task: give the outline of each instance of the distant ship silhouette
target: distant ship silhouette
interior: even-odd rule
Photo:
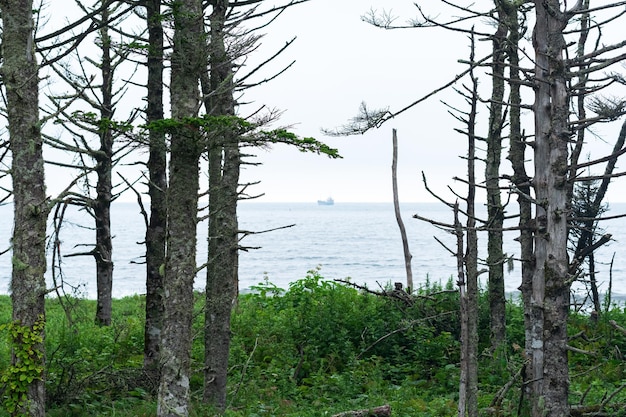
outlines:
[[[334,205],[334,201],[332,197],[329,197],[325,200],[319,200],[317,201],[318,205]]]

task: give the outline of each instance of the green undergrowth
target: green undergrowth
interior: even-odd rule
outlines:
[[[240,296],[232,317],[232,339],[229,369],[229,405],[224,415],[233,417],[278,416],[329,416],[347,410],[368,408],[390,403],[396,416],[455,416],[458,397],[459,371],[459,332],[458,295],[451,281],[443,284],[428,282],[418,289],[412,304],[396,298],[379,296],[342,284],[325,280],[316,269],[283,290],[267,280]],[[46,379],[48,416],[156,416],[156,382],[154,375],[142,371],[143,332],[145,301],[141,295],[114,300],[112,326],[100,328],[94,324],[95,302],[90,300],[50,298],[47,302],[46,345]],[[572,404],[594,405],[609,399],[611,404],[626,404],[626,394],[622,392],[610,397],[615,390],[626,383],[625,367],[626,337],[611,322],[626,328],[626,312],[622,306],[614,306],[595,321],[585,314],[571,314],[569,326],[572,350],[570,354]],[[507,342],[496,352],[490,351],[487,300],[484,292],[480,297],[480,334],[479,407],[493,415],[518,415],[521,380],[516,378],[524,362],[524,331],[522,310],[517,299],[507,301]],[[203,295],[196,297],[192,370],[193,416],[212,416],[218,413],[201,403],[203,355]],[[0,335],[0,369],[4,371],[10,366],[10,349],[7,335]],[[10,297],[0,297],[0,324],[10,322]],[[502,388],[512,380],[511,387],[502,394]]]

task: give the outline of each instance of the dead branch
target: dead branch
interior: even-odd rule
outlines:
[[[448,229],[454,229],[454,225],[441,222],[421,216],[417,214],[413,214],[413,218],[427,222],[433,224],[433,225]]]
[[[408,330],[418,323],[429,321],[438,318],[452,314],[456,313],[456,311],[448,311],[436,315],[410,321],[403,327],[394,330],[380,337],[372,343],[361,352],[357,355],[356,360],[360,359],[363,355],[379,343],[383,341],[394,334],[403,332]]]
[[[118,173],[118,174],[126,184],[128,188],[132,190],[136,196],[138,207],[139,205],[140,213],[144,221],[144,224],[147,230],[149,224],[149,220],[147,212],[144,206],[142,198],[140,192],[135,188],[134,183],[130,183],[122,174]]]
[[[410,294],[403,290],[403,286],[401,282],[396,282],[394,290],[390,291],[383,290],[381,291],[376,291],[368,289],[366,286],[362,286],[352,282],[342,279],[334,279],[334,281],[348,285],[365,292],[378,296],[393,298],[397,299],[401,301],[410,306],[414,304],[414,299],[418,298],[423,299],[427,299],[433,301],[436,299],[429,295],[424,295]]]
[[[622,333],[626,335],[626,328],[619,326],[615,320],[610,320],[609,323],[617,330]]]
[[[353,287],[359,290],[372,294],[379,296],[383,296],[385,295],[384,291],[382,292],[371,290],[365,286],[360,285],[343,279],[334,279],[335,282],[337,282],[345,284]]]
[[[521,378],[527,364],[525,361],[517,372],[496,394],[490,405],[490,409],[487,411],[494,411],[491,413],[498,416],[498,410],[501,406],[503,400],[508,392],[514,384],[517,379]]]
[[[595,357],[597,356],[597,353],[592,351],[589,351],[581,349],[568,345],[566,345],[566,349],[569,351],[576,353],[578,353]]]
[[[570,411],[570,417],[583,417],[587,416],[600,417],[610,417],[616,415],[615,413],[619,410],[622,410],[626,405],[626,404],[616,404],[611,407],[607,407],[602,404],[597,404],[593,405],[572,405]]]
[[[264,230],[260,231],[255,231],[239,230],[238,233],[243,236],[239,239],[240,241],[245,237],[250,235],[266,233],[278,230],[289,228],[296,226],[296,224],[289,224],[291,225],[287,225],[269,229]],[[209,216],[205,216],[201,219],[205,219]]]
[[[596,242],[579,250],[574,259],[570,264],[569,269],[569,274],[574,274],[578,267],[584,260],[587,256],[594,252],[598,248],[611,240],[612,236],[611,234],[605,234]]]
[[[454,204],[446,201],[441,197],[432,191],[429,187],[426,178],[425,174],[422,170],[422,180],[425,188],[432,196],[436,198],[450,208],[453,208]]]
[[[434,236],[432,237],[447,251],[452,255],[450,256],[456,256],[456,252],[447,247],[447,245],[442,242],[438,237]]]
[[[367,114],[363,114],[363,104],[361,107],[361,115],[355,117],[346,125],[333,129],[322,129],[323,133],[330,136],[347,136],[351,135],[362,134],[374,128],[378,128],[387,121],[396,117],[428,99],[433,96],[453,85],[472,71],[474,68],[479,67],[490,59],[493,56],[490,54],[474,62],[470,68],[463,71],[455,76],[449,81],[443,85],[435,89],[401,109],[394,112],[386,110],[373,112],[375,117],[367,117]]]

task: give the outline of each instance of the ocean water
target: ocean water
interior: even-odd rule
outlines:
[[[374,289],[389,283],[406,281],[402,243],[392,203],[337,203],[332,206],[320,206],[315,203],[247,203],[240,204],[239,213],[240,230],[250,232],[241,241],[241,245],[249,249],[240,252],[239,278],[241,291],[267,280],[285,289],[291,282],[305,277],[308,271],[318,268],[321,275],[327,279],[348,279],[353,282]],[[410,203],[400,205],[409,240],[414,284],[418,286],[427,280],[445,283],[450,279],[456,280],[456,261],[449,251],[436,241],[435,236],[451,250],[455,250],[456,237],[430,224],[413,218],[414,214],[448,223],[452,223],[452,212],[444,206],[434,203]],[[145,293],[145,267],[143,263],[145,224],[135,203],[118,203],[113,205],[114,263],[114,297]],[[611,273],[613,282],[613,293],[617,296],[626,294],[626,253],[620,250],[626,241],[626,218],[603,222],[602,226],[613,235],[613,241],[596,252],[598,276],[601,291],[607,289]],[[57,274],[57,285],[62,278],[68,292],[91,298],[96,296],[94,259],[88,256],[62,258],[62,275]],[[73,209],[68,213],[61,235],[61,247],[64,255],[88,251],[95,234],[90,218],[83,212]],[[0,252],[8,247],[12,225],[12,206],[1,206],[0,211]],[[10,254],[6,253],[0,257],[0,293],[8,293],[11,270]],[[512,270],[505,273],[507,292],[515,292],[520,284],[521,265],[515,261]],[[206,221],[198,225],[198,265],[206,260]],[[505,235],[505,253],[519,258],[519,248],[514,239],[519,233],[508,231]],[[486,257],[486,235],[479,236],[479,256]],[[206,278],[202,270],[196,279],[195,288],[202,291]],[[615,204],[609,214],[626,213],[626,205]],[[53,286],[50,263],[47,275],[48,286]],[[479,208],[479,217],[484,215],[484,208]],[[614,256],[613,267],[608,266]]]

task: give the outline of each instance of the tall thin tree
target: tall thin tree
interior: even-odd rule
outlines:
[[[163,314],[163,285],[164,271],[162,267],[165,263],[167,215],[166,197],[167,183],[167,148],[165,132],[160,129],[149,129],[148,187],[148,192],[150,199],[150,217],[146,232],[146,316],[144,338],[144,367],[157,369]],[[148,125],[164,118],[163,100],[164,39],[161,10],[161,0],[145,0],[148,35],[147,68],[147,97],[146,120]]]
[[[219,409],[224,409],[226,405],[227,368],[230,342],[230,318],[238,287],[238,235],[237,208],[239,177],[241,159],[239,147],[239,139],[236,129],[226,129],[211,136],[209,147],[209,191],[208,248],[205,323],[205,373],[204,400],[214,404]],[[226,22],[229,5],[228,0],[209,0],[212,10],[210,15],[209,66],[208,80],[204,80],[203,85],[207,114],[218,116],[234,116],[235,112],[233,63],[227,49],[227,37]]]
[[[113,187],[112,177],[114,150],[114,135],[108,123],[104,123],[98,132],[100,143],[100,150],[94,154],[96,161],[95,171],[97,175],[96,194],[93,204],[93,212],[96,229],[96,244],[94,250],[94,256],[96,263],[97,294],[96,321],[99,325],[110,325],[112,316],[113,256],[113,250],[111,226],[111,203],[113,199],[112,191]],[[103,24],[99,32],[100,46],[102,57],[99,65],[102,79],[101,92],[101,101],[98,106],[100,111],[100,121],[112,121],[114,113],[113,86],[114,66],[111,49],[111,39],[109,33],[109,11],[106,7],[101,14]]]
[[[567,341],[567,324],[570,282],[568,275],[567,241],[568,189],[567,184],[569,128],[569,102],[566,65],[564,59],[566,45],[563,32],[570,17],[569,12],[562,12],[560,0],[536,0],[534,4],[536,20],[533,36],[533,44],[535,51],[535,96],[534,109],[535,131],[534,163],[535,167],[534,186],[536,198],[535,267],[530,303],[533,307],[531,341],[532,355],[533,417],[548,415],[555,417],[569,417],[568,391],[569,379]]]
[[[205,56],[202,2],[198,0],[178,0],[171,4],[174,23],[174,41],[171,59],[171,107],[173,127],[171,126],[171,151],[169,175],[169,187],[167,192],[168,212],[167,247],[164,288],[164,313],[160,354],[161,377],[159,387],[157,413],[158,417],[174,417],[187,416],[189,412],[190,380],[191,328],[193,313],[193,285],[196,274],[196,237],[199,173],[199,158],[203,148],[198,125],[192,122],[198,112],[200,101],[198,85],[206,61]]]
[[[505,87],[506,48],[508,29],[504,8],[508,6],[508,0],[496,0],[497,22],[497,28],[492,38],[492,72],[491,76],[492,90],[489,106],[489,119],[485,168],[485,181],[487,197],[487,227],[488,240],[487,244],[488,284],[492,348],[497,349],[504,340],[506,327],[503,238],[504,210],[501,199],[500,178],[500,165],[502,153],[502,133],[504,122],[503,108]]]
[[[401,214],[399,198],[397,175],[398,145],[397,133],[396,129],[392,129],[392,185],[394,208],[395,215],[402,239],[407,283],[407,290],[410,294],[414,288],[411,262],[412,258],[410,251],[406,230]]]
[[[52,65],[56,75],[72,89],[74,93],[53,97],[58,113],[53,115],[57,124],[62,125],[73,141],[46,136],[46,143],[50,146],[75,155],[78,162],[72,164],[61,161],[48,161],[66,168],[71,167],[81,172],[84,190],[67,192],[66,201],[82,208],[93,217],[95,228],[95,243],[92,249],[86,252],[71,253],[64,256],[89,256],[94,258],[96,266],[96,288],[97,294],[95,322],[100,325],[109,326],[112,320],[113,258],[113,237],[111,225],[111,205],[118,196],[113,179],[114,169],[121,159],[130,149],[130,142],[121,143],[120,136],[129,129],[134,117],[133,111],[124,122],[114,121],[116,109],[128,86],[128,78],[119,87],[114,80],[121,71],[119,67],[127,64],[129,49],[114,42],[111,35],[115,23],[125,11],[120,5],[114,7],[101,0],[98,15],[93,15],[84,6],[82,12],[92,20],[92,25],[98,28],[96,42],[100,56],[96,59],[77,51],[73,67],[57,64]],[[70,112],[71,104],[87,105],[90,109]],[[98,138],[95,147],[91,140],[92,136]]]
[[[44,175],[43,142],[40,129],[39,110],[39,65],[36,58],[34,34],[33,5],[31,0],[1,0],[0,8],[3,26],[2,39],[2,77],[6,93],[10,147],[12,158],[11,168],[14,211],[14,222],[12,242],[12,257],[11,296],[13,309],[12,318],[17,324],[35,330],[35,334],[43,341],[34,345],[39,354],[33,354],[31,361],[42,369],[41,374],[28,384],[27,398],[21,402],[16,413],[36,417],[43,417],[45,413],[45,399],[43,326],[36,326],[37,322],[45,321],[45,303],[46,285],[44,277],[46,266],[45,246],[47,216],[49,212]],[[25,349],[20,344],[25,342],[16,338],[14,349]],[[19,366],[22,359],[13,354],[12,363]]]

